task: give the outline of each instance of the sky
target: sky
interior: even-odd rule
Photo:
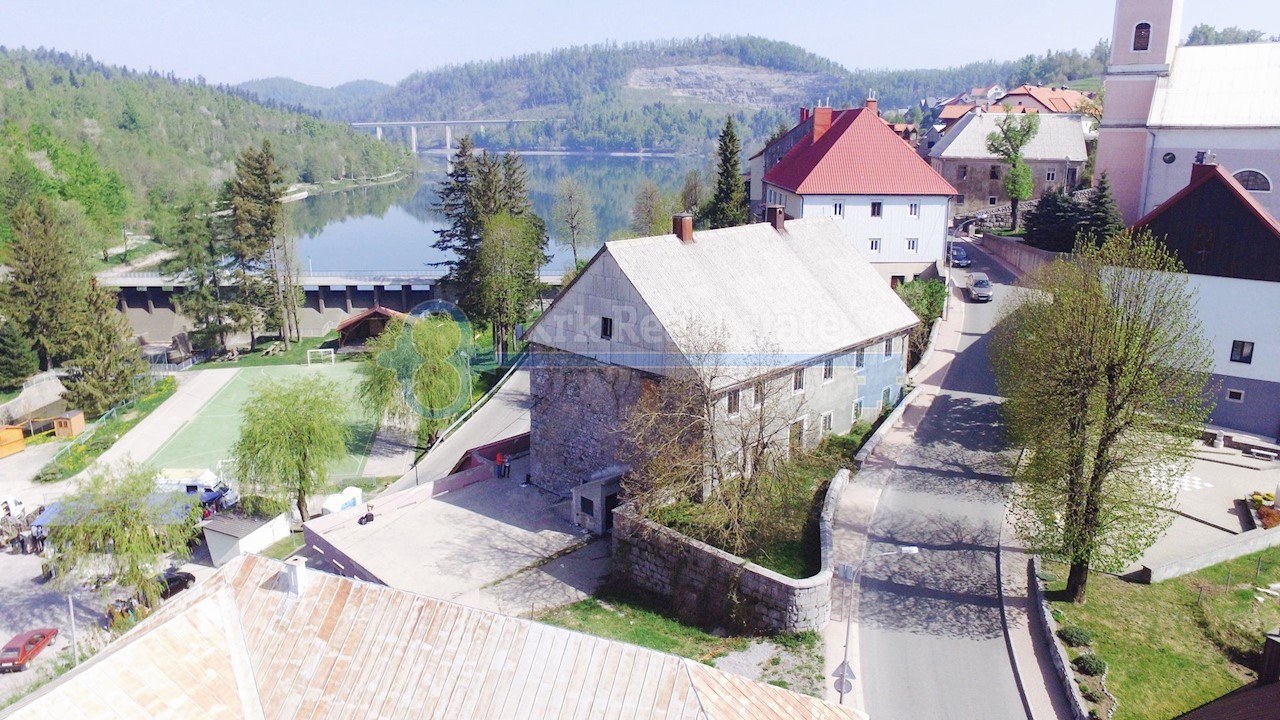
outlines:
[[[732,34],[749,34],[791,42],[852,69],[946,67],[986,59],[1006,60],[1054,49],[1088,49],[1110,34],[1115,0],[916,0],[902,3],[879,0],[633,0],[624,2],[593,0],[369,0],[285,2],[273,0],[0,0],[0,46],[33,48],[41,46],[90,55],[101,62],[230,84],[277,75],[328,87],[358,78],[394,83],[419,70],[575,45]],[[1197,23],[1255,28],[1280,36],[1280,3],[1275,0],[1185,0],[1183,34]]]

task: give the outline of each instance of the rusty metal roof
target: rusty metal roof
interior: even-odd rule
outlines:
[[[0,715],[15,718],[121,718],[164,717],[264,718],[522,718],[530,720],[597,717],[782,720],[796,718],[853,720],[854,712],[808,696],[727,674],[690,660],[526,620],[504,616],[377,585],[307,570],[299,592],[291,593],[285,564],[258,556],[243,556],[229,563],[204,582],[179,596],[93,659]]]

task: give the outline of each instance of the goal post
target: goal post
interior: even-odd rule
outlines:
[[[307,349],[307,365],[310,365],[327,362],[330,364],[336,364],[336,358],[335,351],[330,348],[321,348],[317,349]]]

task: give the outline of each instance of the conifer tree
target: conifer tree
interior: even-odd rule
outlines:
[[[286,326],[290,313],[285,305],[294,295],[284,290],[289,281],[283,270],[285,250],[278,236],[281,209],[279,201],[283,193],[283,174],[276,162],[269,141],[264,139],[260,148],[249,147],[236,159],[236,174],[229,186],[229,201],[231,212],[229,249],[232,260],[232,277],[236,295],[233,311],[240,325],[249,331],[252,345],[256,328],[278,327],[283,341],[288,349],[290,331]]]
[[[42,197],[30,204],[23,202],[12,213],[13,242],[9,249],[9,275],[4,287],[4,311],[7,318],[16,325],[23,335],[33,340],[41,369],[48,370],[71,353],[75,326],[84,304],[87,272],[81,259],[80,248],[72,241],[53,201]]]
[[[13,389],[21,386],[24,380],[37,372],[39,368],[39,359],[32,345],[31,340],[24,335],[15,323],[6,321],[0,324],[0,389]]]
[[[115,294],[99,286],[92,280],[87,295],[86,311],[75,331],[75,354],[67,363],[71,371],[67,379],[67,389],[64,398],[70,406],[84,410],[88,415],[99,415],[112,407],[136,397],[141,387],[147,370],[138,345],[132,338],[130,329],[123,315],[115,310]]]
[[[1086,228],[1100,242],[1124,231],[1126,227],[1114,199],[1106,172],[1100,175],[1094,194],[1090,199],[1086,208],[1084,223]]]
[[[749,208],[740,168],[741,145],[732,115],[726,118],[724,129],[720,132],[717,154],[717,165],[715,189],[709,204],[703,214],[707,225],[712,229],[745,225],[749,219]]]
[[[183,281],[182,293],[176,298],[184,314],[192,318],[194,324],[193,339],[199,349],[225,348],[228,327],[227,306],[222,285],[223,265],[228,256],[226,221],[215,212],[212,194],[204,187],[193,187],[179,200],[175,225],[168,243],[177,254],[162,265],[162,269]]]

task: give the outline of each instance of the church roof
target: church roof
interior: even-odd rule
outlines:
[[[1280,127],[1280,69],[1280,43],[1251,43],[1247,44],[1208,46],[1185,46],[1177,49],[1169,75],[1160,79],[1155,90],[1148,125],[1152,127]]]

